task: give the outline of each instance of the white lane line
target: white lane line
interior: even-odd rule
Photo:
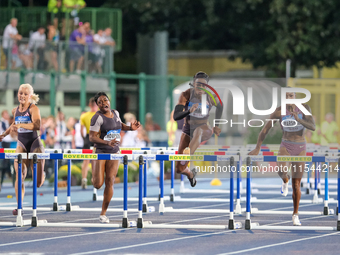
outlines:
[[[24,241],[14,242],[10,243],[0,244],[0,247],[8,246],[12,245],[16,245],[30,243],[45,241],[52,240],[67,238],[74,237],[84,236],[89,235],[102,234],[112,232],[122,231],[122,229],[114,229],[116,230],[111,230],[105,231],[88,233],[72,235],[55,237],[45,238],[33,240]],[[129,230],[131,229],[127,229],[125,230]]]
[[[303,238],[295,240],[278,243],[274,244],[261,246],[253,248],[241,250],[233,252],[218,254],[221,255],[227,255],[245,253],[245,252],[249,253],[249,252],[263,249],[273,247],[287,244],[304,241],[309,240],[326,237],[328,236],[337,235],[340,233],[338,232],[335,233],[327,234],[316,236],[305,238]]]
[[[92,251],[79,253],[74,253],[70,255],[90,254],[95,254],[105,252],[110,252],[118,250],[127,249],[131,248],[144,246],[163,243],[169,242],[182,240],[194,238],[201,237],[216,235],[224,234],[225,233],[234,231],[236,230],[227,230],[229,231],[224,231],[216,233],[211,233],[199,235],[184,237],[177,238],[164,240],[152,242],[145,243],[126,246],[125,246],[114,248],[99,250]]]

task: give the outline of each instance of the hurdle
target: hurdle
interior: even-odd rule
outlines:
[[[39,221],[36,214],[36,200],[33,199],[33,216],[31,220],[24,220],[22,214],[23,207],[22,204],[22,177],[21,179],[22,173],[22,159],[27,159],[27,154],[25,153],[0,153],[0,159],[18,159],[18,176],[20,176],[20,178],[18,178],[18,192],[17,213],[16,222],[0,222],[0,226],[19,227],[27,226],[31,225],[32,226],[36,226],[39,222],[39,224],[43,224],[47,221],[41,220]],[[33,191],[36,195],[37,191],[37,161],[36,159],[35,167],[33,167]]]
[[[137,225],[136,221],[128,221],[128,212],[138,212],[138,209],[134,209],[128,210],[127,197],[128,199],[128,187],[127,183],[128,175],[128,167],[127,169],[128,160],[133,160],[132,155],[114,154],[91,154],[91,160],[123,160],[124,168],[124,198],[123,209],[116,209],[108,208],[107,212],[123,212],[122,224],[116,224],[110,223],[106,224],[98,223],[62,223],[39,222],[34,226],[55,227],[83,227],[106,228],[124,228],[133,227]],[[80,155],[69,153],[62,154],[57,155],[59,159],[68,159],[68,175],[70,175],[71,169],[71,160],[80,160],[84,159]],[[101,208],[76,208],[67,211],[101,211]],[[71,194],[69,189],[68,191],[67,196],[67,201],[68,205],[67,208],[71,209]],[[39,154],[34,153],[30,153],[28,157],[38,158]],[[37,194],[35,192],[33,198],[36,201]]]
[[[176,213],[215,213],[222,214],[234,212],[229,210],[223,209],[175,209],[172,207],[165,207],[164,202],[163,196],[164,188],[164,161],[181,161],[185,160],[204,161],[229,161],[231,162],[229,166],[230,172],[230,192],[229,190],[230,197],[229,201],[227,199],[218,201],[218,202],[230,202],[232,205],[234,201],[234,184],[233,171],[236,172],[236,169],[234,165],[234,159],[238,159],[239,156],[229,156],[207,155],[195,156],[177,155],[173,156],[165,155],[155,155],[160,157],[158,157],[160,161],[161,167],[160,177],[161,187],[161,198],[159,206],[159,212],[161,215],[167,212]],[[183,202],[191,201],[190,202],[196,201],[203,202],[201,201],[208,202],[217,202],[217,199],[193,199],[187,198],[189,199],[183,199]],[[163,158],[159,156],[164,156]]]
[[[330,227],[308,226],[264,226],[260,226],[259,223],[251,223],[250,215],[254,213],[251,209],[251,202],[250,198],[251,194],[251,184],[250,180],[251,176],[251,172],[250,170],[252,162],[252,156],[248,156],[246,160],[246,164],[249,171],[247,171],[247,196],[246,211],[245,230],[252,230],[256,229],[263,230],[304,230],[335,231],[340,231],[340,214],[338,214],[337,225],[336,227]],[[291,162],[292,161],[305,162],[338,162],[340,165],[340,158],[330,157],[319,157],[315,156],[310,158],[306,157],[286,157],[284,158],[292,158]],[[281,161],[276,158],[271,157],[263,160],[270,161]],[[338,186],[338,202],[340,199],[340,186]],[[271,214],[267,211],[261,211],[265,214]],[[340,179],[340,174],[338,171],[338,182]],[[314,214],[305,214],[308,215],[316,215]],[[300,211],[299,214],[303,214]],[[277,214],[279,213],[274,213]]]
[[[142,215],[142,188],[140,184],[139,191],[139,200],[140,198],[139,207],[140,211],[137,226],[137,228],[148,228],[183,229],[217,229],[221,230],[230,229],[238,229],[242,228],[242,222],[234,222],[234,207],[233,202],[230,203],[230,210],[225,210],[223,213],[229,212],[229,220],[228,225],[223,225],[197,224],[152,224],[152,222],[143,222]],[[212,161],[221,160],[230,160],[230,163],[233,167],[234,163],[234,158],[235,157],[225,156],[209,156],[211,155],[203,156],[197,156],[200,158],[192,158],[196,156],[183,156],[179,157],[168,155],[156,155],[156,160],[160,160],[160,164],[164,167],[164,161],[190,160]],[[164,211],[163,189],[161,189],[161,196],[159,212]],[[160,177],[161,187],[165,186],[164,185],[164,171],[160,171]],[[230,185],[230,189],[233,189],[233,171],[230,171],[231,180]],[[231,192],[230,199],[229,201],[233,201],[233,192]],[[143,157],[141,154],[139,162],[143,162]],[[236,160],[239,156],[235,156]],[[193,212],[201,212],[196,210]]]

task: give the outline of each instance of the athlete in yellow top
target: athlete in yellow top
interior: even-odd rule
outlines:
[[[90,126],[92,117],[93,117],[98,110],[98,107],[93,97],[89,101],[90,112],[83,113],[80,118],[81,130],[83,130],[85,126],[86,130],[86,136],[82,138],[84,138],[84,145],[83,149],[90,149],[92,145],[94,144],[90,142],[89,138]],[[87,187],[87,180],[88,166],[90,162],[90,160],[84,160],[82,166],[82,189],[86,189]]]

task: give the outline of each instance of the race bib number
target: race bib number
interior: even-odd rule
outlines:
[[[15,119],[15,124],[28,124],[32,123],[30,116],[16,116]],[[34,131],[32,130],[28,130],[24,128],[19,128],[18,131],[18,133],[30,133]]]
[[[202,115],[202,104],[200,103],[198,103],[198,107],[197,108],[194,112],[190,113],[190,116],[197,118],[203,118],[207,116],[207,114]],[[197,103],[189,102],[188,109],[189,111],[191,107],[195,104]],[[206,113],[210,112],[209,111],[209,106],[210,105],[206,104]]]
[[[121,129],[117,130],[110,130],[104,138],[105,141],[110,141],[116,139],[118,141],[120,141],[121,135],[120,137],[120,133]]]
[[[289,115],[288,116],[284,116],[282,119],[282,124],[281,122],[284,131],[289,132],[295,132],[303,130],[304,128],[301,124],[297,122],[293,116]],[[298,114],[299,118],[302,119],[303,117],[303,115],[302,114]]]

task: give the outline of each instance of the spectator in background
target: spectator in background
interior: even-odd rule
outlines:
[[[22,61],[26,70],[31,71],[33,67],[33,56],[30,50],[29,51],[29,47],[28,43],[21,43],[19,47],[19,53],[18,51],[19,57]]]
[[[47,120],[44,126],[44,128],[46,133],[45,140],[45,144],[47,148],[54,148],[55,140],[55,133],[56,125],[55,120],[53,116],[50,116]]]
[[[334,114],[332,113],[327,113],[325,117],[325,121],[321,124],[321,145],[328,145],[334,143],[338,144],[337,143],[337,136],[339,128],[338,128],[337,124],[334,120]]]
[[[47,41],[48,39],[47,46],[47,50],[49,50],[51,55],[51,61],[55,71],[58,71],[58,59],[57,61],[58,53],[58,45],[60,37],[58,28],[55,25],[51,24],[49,25],[48,26],[48,30]]]
[[[306,139],[307,143],[309,143],[320,144],[321,140],[321,130],[319,125],[315,124],[315,129],[315,130],[313,133],[312,131],[307,129],[306,132]],[[314,120],[315,123],[317,123],[317,119],[316,116],[313,116]]]
[[[44,62],[45,60],[44,53],[45,49],[46,37],[45,32],[45,28],[41,26],[40,26],[37,31],[33,33],[30,37],[29,42],[29,48],[33,55],[33,59],[35,57],[34,55],[36,52],[37,62],[37,69],[42,70],[46,69],[45,68]]]
[[[170,115],[170,119],[167,124],[166,128],[168,135],[168,146],[171,147],[176,146],[174,145],[176,136],[176,131],[178,128],[177,122],[175,121],[173,117],[174,111],[172,111]]]
[[[49,0],[48,3],[47,8],[48,6],[48,11],[51,15],[49,22],[51,22],[51,24],[54,24],[57,29],[60,18],[61,14],[62,0]],[[54,14],[54,18],[52,21],[52,17]]]
[[[147,113],[145,119],[145,129],[147,132],[152,131],[156,131],[161,130],[161,128],[158,124],[153,122],[153,117],[152,113]]]
[[[65,121],[65,117],[64,113],[60,111],[60,109],[59,108],[58,112],[56,124],[55,133],[55,138],[54,136],[55,143],[54,145],[56,149],[64,149],[65,145],[65,143],[68,141],[64,138],[68,135],[67,132],[68,132],[67,127]]]
[[[124,147],[132,147],[136,146],[136,138],[138,134],[138,132],[132,131],[126,131],[124,135],[122,136],[121,141],[121,146]],[[124,117],[126,125],[129,126],[136,121],[136,118],[134,114],[128,112],[124,114]]]
[[[98,30],[97,35],[96,33],[93,37],[93,40],[95,44],[93,47],[93,52],[92,50],[93,56],[93,61],[94,71],[97,71],[97,73],[102,73],[102,70],[103,58],[105,55],[105,51],[102,47],[105,43],[106,41],[103,30]]]
[[[110,28],[106,28],[104,34],[105,41],[105,45],[108,45],[114,47],[115,45],[115,40],[111,37],[112,31],[112,29]]]
[[[75,127],[74,125],[74,130],[72,134],[73,135],[72,144],[72,149],[83,149],[84,143],[84,138],[86,135],[86,130],[85,126],[82,126],[80,122],[80,120],[76,120]],[[84,112],[80,113],[82,114],[86,113]]]
[[[2,118],[1,119],[0,133],[2,134],[4,132],[9,128],[10,124],[10,116],[7,110],[3,110],[1,114]],[[10,177],[11,175],[10,160],[8,159],[4,159],[1,163],[1,175],[0,190],[3,183],[3,182],[6,172]],[[11,146],[11,142],[14,141],[14,140],[11,135],[7,135],[2,141],[1,146],[3,148],[10,148]]]
[[[84,46],[86,43],[86,36],[85,23],[84,25],[73,31],[69,39],[70,44],[69,49],[70,47],[70,66],[69,66],[71,74],[74,71],[74,67],[76,61],[77,63],[77,68],[76,73],[80,74],[84,58]]]
[[[19,57],[19,49],[16,41],[15,41],[12,48],[12,69],[15,69],[22,66],[22,61]]]
[[[7,67],[7,64],[10,64],[12,61],[11,54],[13,43],[18,40],[20,40],[23,38],[22,37],[19,33],[18,35],[17,25],[18,21],[15,17],[10,20],[10,24],[7,25],[5,29],[3,34],[3,38],[2,45],[3,51],[6,57],[6,62],[5,66]]]

